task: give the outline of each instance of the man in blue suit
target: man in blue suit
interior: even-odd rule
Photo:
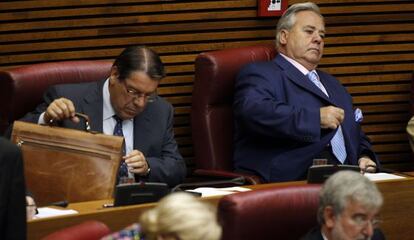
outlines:
[[[273,61],[252,63],[244,67],[239,74],[236,80],[234,102],[235,130],[235,138],[234,163],[237,171],[253,173],[261,176],[265,181],[272,182],[298,180],[306,177],[307,169],[312,165],[313,159],[326,158],[329,163],[359,165],[362,170],[375,171],[379,163],[371,147],[370,142],[360,128],[361,114],[358,109],[354,112],[351,96],[336,78],[316,68],[323,54],[325,30],[324,20],[317,5],[309,2],[292,5],[279,20],[277,28],[276,45],[279,53]],[[309,75],[314,75],[311,81]]]
[[[38,106],[35,111],[27,114],[22,120],[38,123],[45,123],[54,122],[63,127],[78,129],[85,128],[79,117],[75,116],[75,112],[84,113],[90,117],[91,130],[111,135],[122,135],[125,139],[125,156],[119,172],[137,180],[157,182],[163,182],[173,186],[180,183],[184,180],[186,173],[185,163],[178,150],[173,131],[173,106],[155,93],[160,81],[165,75],[163,63],[155,52],[145,47],[127,47],[115,60],[108,78],[98,82],[59,85],[51,87],[45,94],[43,103]],[[125,170],[121,171],[124,165]]]

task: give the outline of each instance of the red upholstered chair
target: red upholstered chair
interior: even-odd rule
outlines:
[[[0,70],[0,134],[3,134],[8,125],[12,123],[13,121],[22,117],[28,112],[34,110],[37,105],[42,101],[43,94],[50,85],[65,83],[72,83],[102,80],[109,76],[112,61],[64,61],[60,62],[43,63],[24,66],[11,69]]]
[[[109,228],[103,223],[98,221],[87,221],[80,224],[65,228],[50,234],[43,238],[43,240],[98,240],[107,235],[111,232]]]
[[[225,196],[219,201],[218,212],[220,221],[223,227],[223,240],[233,240],[270,239],[296,240],[307,233],[313,227],[317,225],[317,211],[319,200],[320,185],[296,185],[263,189],[229,195]]]
[[[195,78],[192,96],[191,121],[192,134],[196,168],[194,174],[200,176],[210,176],[230,178],[241,176],[245,176],[250,184],[261,183],[260,177],[252,175],[236,173],[233,170],[232,157],[233,159],[233,115],[232,108],[234,85],[234,81],[241,67],[251,62],[258,61],[267,61],[273,59],[276,54],[275,46],[269,45],[262,45],[260,46],[252,46],[202,53],[196,58],[195,67]]]

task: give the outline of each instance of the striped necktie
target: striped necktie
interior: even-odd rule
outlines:
[[[346,151],[344,138],[341,125],[339,125],[335,134],[331,140],[331,143],[332,151],[335,156],[342,164],[345,162],[347,155]],[[320,81],[318,76],[315,70],[309,72],[307,76],[315,85],[329,97],[327,92],[325,88]]]
[[[114,128],[113,135],[116,136],[124,136],[122,128],[122,122],[123,120],[116,115],[115,115],[112,117],[116,120],[116,124]],[[119,182],[119,179],[123,177],[128,177],[128,168],[126,163],[124,162],[126,161],[122,161],[118,171],[118,178],[117,176],[118,181],[116,182]],[[124,144],[122,151],[122,152],[123,157],[126,153],[125,149],[125,145]]]

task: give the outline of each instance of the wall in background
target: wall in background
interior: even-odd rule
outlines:
[[[189,117],[191,104],[191,95],[194,76],[194,60],[199,52],[264,43],[273,43],[277,18],[256,18],[257,0],[228,1],[118,0],[58,0],[54,1],[43,0],[39,1],[9,1],[0,3],[0,69],[41,62],[82,59],[114,59],[126,45],[144,44],[159,52],[167,67],[168,77],[162,82],[159,93],[175,105],[175,131],[181,152],[191,168],[193,155]],[[414,164],[405,131],[405,127],[410,115],[410,92],[414,66],[414,2],[410,0],[317,0],[326,21],[327,33],[324,56],[320,68],[336,76],[347,88],[353,97],[355,105],[363,110],[364,116],[363,128],[374,144],[374,149],[380,156],[384,167],[401,170],[414,170]],[[289,4],[303,1],[290,0]]]

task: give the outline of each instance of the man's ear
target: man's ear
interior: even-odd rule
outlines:
[[[112,66],[111,69],[110,75],[110,79],[109,83],[110,85],[114,84],[117,79],[118,79],[119,75],[118,70],[116,66]]]
[[[281,45],[285,45],[287,44],[287,40],[289,36],[289,31],[285,29],[282,29],[280,32],[280,40],[279,40]]]
[[[333,209],[334,208],[330,206],[326,206],[323,212],[325,224],[328,229],[330,229],[334,227],[335,223],[337,220],[336,215]]]

